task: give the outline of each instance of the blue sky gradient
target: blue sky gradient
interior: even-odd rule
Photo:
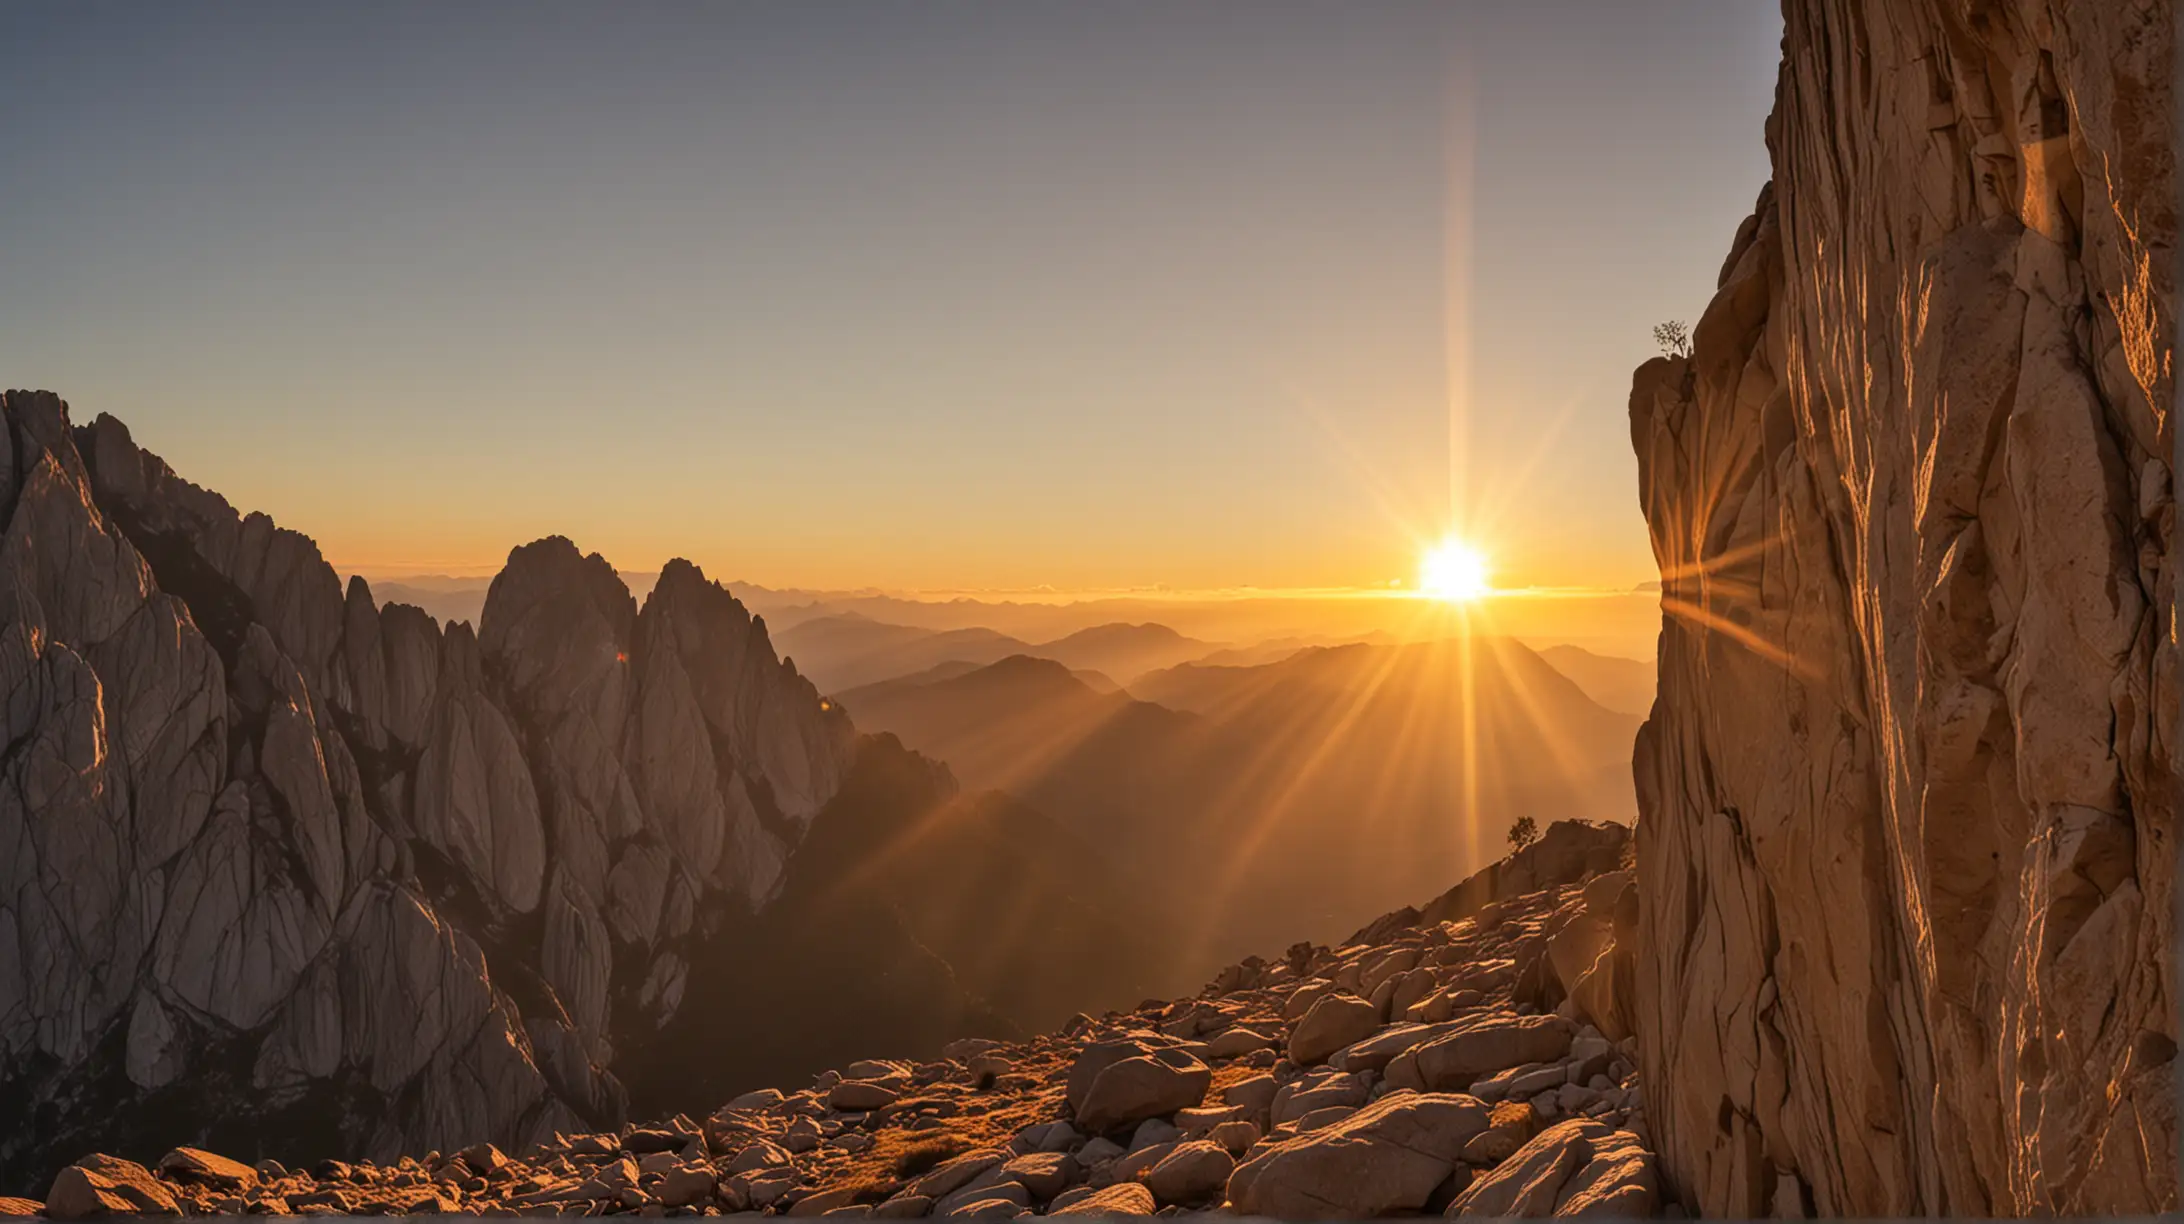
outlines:
[[[634,570],[686,554],[718,576],[782,585],[936,588],[1379,585],[1411,572],[1418,540],[1450,515],[1448,275],[1469,214],[1469,432],[1452,456],[1500,580],[1626,586],[1651,576],[1624,416],[1628,377],[1662,317],[1695,318],[1760,184],[1780,17],[1754,0],[1641,3],[819,3],[12,5],[0,10],[0,169],[9,190],[0,268],[0,382],[62,392],[82,419],[110,411],[187,476],[316,537],[337,565],[380,573],[490,571],[516,543],[558,531]]]

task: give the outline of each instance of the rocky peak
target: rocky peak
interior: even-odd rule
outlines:
[[[769,647],[761,624],[693,567],[678,564],[644,618],[608,562],[557,536],[514,550],[479,625],[440,628],[417,608],[376,606],[362,579],[344,586],[310,539],[188,483],[107,415],[74,429],[58,396],[12,391],[1,397],[0,674],[7,677],[0,787],[0,1094],[44,1121],[0,1137],[0,1170],[16,1181],[66,1149],[227,1133],[259,1152],[305,1143],[390,1154],[479,1136],[509,1143],[618,1119],[624,1098],[610,1068],[614,1052],[675,1015],[701,916],[762,905],[804,826],[841,784],[854,733]]]
[[[553,536],[515,548],[490,586],[479,628],[479,641],[486,655],[504,668],[506,683],[518,700],[537,704],[539,713],[550,716],[562,713],[575,694],[590,691],[603,697],[619,693],[626,668],[631,627],[636,615],[635,601],[612,567],[598,554],[584,555],[565,537]],[[607,724],[620,723],[618,710]]]

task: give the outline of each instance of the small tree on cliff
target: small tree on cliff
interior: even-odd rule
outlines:
[[[1521,850],[1539,838],[1536,823],[1531,816],[1521,816],[1511,825],[1507,833],[1507,840],[1514,850]]]
[[[1653,330],[1653,336],[1665,356],[1688,358],[1691,354],[1691,338],[1685,322],[1673,320],[1656,325]]]

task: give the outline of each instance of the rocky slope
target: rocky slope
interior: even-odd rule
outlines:
[[[510,1154],[484,1142],[387,1163],[247,1164],[197,1149],[176,1149],[149,1169],[106,1154],[83,1158],[57,1175],[44,1201],[0,1202],[0,1207],[70,1219],[108,1213],[720,1214],[997,1217],[1211,1211],[1278,1217],[1649,1215],[1664,1206],[1631,1038],[1606,1035],[1619,1001],[1602,978],[1637,910],[1624,829],[1563,822],[1534,845],[1427,906],[1389,915],[1336,948],[1299,945],[1276,963],[1254,958],[1228,968],[1196,997],[1074,1020],[1058,1032],[1021,1042],[960,1041],[934,1061],[853,1061],[795,1092],[759,1091],[728,1101],[701,1121],[683,1115],[614,1132],[561,1135]]]
[[[380,1155],[497,1137],[510,1144],[623,1117],[623,1090],[611,1070],[619,1046],[642,1042],[677,1013],[694,956],[721,925],[748,914],[781,888],[786,857],[852,767],[853,731],[770,647],[764,626],[690,564],[671,564],[641,610],[604,561],[555,538],[517,549],[492,586],[478,630],[373,601],[361,580],[344,590],[311,541],[184,481],[107,416],[77,428],[53,395],[10,391],[0,403],[0,743],[0,1092],[12,1119],[0,1132],[0,1175],[13,1185],[95,1144],[128,1147],[179,1134]]]
[[[1665,1174],[1674,1190],[1711,1214],[2144,1213],[2177,1207],[2173,930],[2179,752],[2173,394],[2175,193],[2173,4],[2039,0],[1786,0],[1784,62],[1769,137],[1774,177],[1736,240],[1689,357],[1654,361],[1638,372],[1630,407],[1643,502],[1664,579],[1659,701],[1639,743],[1637,1023]]]

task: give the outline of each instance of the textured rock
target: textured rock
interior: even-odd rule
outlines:
[[[1391,1084],[1438,1091],[1462,1090],[1488,1075],[1526,1064],[1559,1060],[1569,1052],[1574,1026],[1559,1017],[1490,1014],[1400,1054],[1388,1064],[1387,1077]]]
[[[1659,702],[1637,745],[1639,930],[1634,1007],[1654,1132],[1676,1196],[1711,1214],[2148,1214],[2176,1208],[2174,873],[2179,754],[2173,398],[2175,195],[2173,4],[1950,3],[1916,0],[1850,5],[1790,0],[1771,146],[1774,179],[1735,241],[1689,358],[1663,358],[1638,370],[1630,404],[1643,505],[1663,577]]]
[[[1236,1165],[1234,1158],[1224,1147],[1209,1141],[1193,1141],[1179,1145],[1143,1176],[1143,1182],[1160,1203],[1188,1205],[1219,1197]]]
[[[1095,1191],[1065,1206],[1057,1206],[1049,1215],[1081,1215],[1110,1216],[1121,1215],[1148,1216],[1153,1214],[1156,1205],[1152,1193],[1142,1185],[1132,1182],[1125,1182]]]
[[[1401,1213],[1415,1214],[1456,1166],[1466,1143],[1489,1126],[1487,1109],[1467,1095],[1392,1094],[1341,1121],[1261,1153],[1237,1168],[1228,1185],[1228,1197],[1241,1214],[1313,1219],[1362,1218]]]
[[[691,565],[672,563],[641,611],[607,563],[554,538],[514,551],[475,632],[400,606],[378,607],[360,579],[344,587],[310,540],[184,481],[109,416],[75,428],[57,396],[11,391],[0,402],[0,716],[11,751],[0,763],[0,1084],[28,1110],[61,1103],[60,1125],[0,1132],[0,1179],[28,1184],[115,1134],[152,1150],[234,1122],[274,1151],[332,1146],[382,1156],[491,1140],[512,1146],[620,1120],[625,1096],[606,1063],[675,1014],[689,971],[683,948],[698,912],[751,911],[778,887],[783,856],[843,779],[854,732],[769,646],[763,626]],[[131,1106],[153,1091],[182,1094],[149,1116]],[[152,1117],[189,1117],[187,1131],[158,1134]]]
[[[1338,1050],[1360,1041],[1376,1032],[1380,1026],[1380,1013],[1370,1002],[1346,993],[1333,993],[1318,999],[1294,1027],[1288,1043],[1288,1053],[1293,1062],[1305,1066],[1320,1064]]]
[[[1086,1090],[1076,1114],[1077,1125],[1088,1133],[1098,1133],[1169,1115],[1200,1102],[1212,1081],[1212,1070],[1187,1052],[1168,1047],[1119,1059],[1102,1068]]]
[[[61,1170],[48,1194],[45,1213],[55,1219],[80,1219],[113,1214],[173,1216],[181,1213],[172,1193],[141,1165],[109,1155],[95,1154]]]
[[[1546,1129],[1477,1180],[1451,1204],[1447,1214],[1452,1217],[1525,1218],[1566,1217],[1644,1218],[1653,1215],[1659,1203],[1659,1187],[1654,1158],[1633,1135],[1585,1119],[1574,1119]]]
[[[256,1187],[260,1175],[250,1166],[201,1149],[182,1146],[171,1151],[160,1160],[157,1167],[161,1174],[174,1181],[231,1191],[239,1191]]]
[[[1629,851],[1631,830],[1616,823],[1564,820],[1551,823],[1537,841],[1483,868],[1423,907],[1397,910],[1352,937],[1350,943],[1376,942],[1397,930],[1418,925],[1454,921],[1473,916],[1491,903],[1548,888],[1577,883],[1591,875],[1621,868]]]

